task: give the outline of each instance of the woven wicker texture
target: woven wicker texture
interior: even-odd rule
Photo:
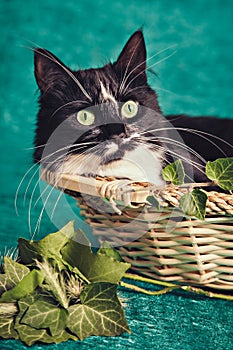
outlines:
[[[160,211],[145,203],[147,195],[151,193],[144,184],[132,184],[132,197],[137,202],[143,199],[144,203],[138,203],[133,208],[117,205],[122,214],[118,216],[108,201],[103,201],[99,194],[103,181],[65,175],[58,178],[52,173],[47,171],[42,171],[41,175],[44,180],[67,192],[75,198],[83,216],[93,229],[94,235],[98,236],[99,242],[107,241],[116,247],[125,261],[130,263],[133,271],[157,279],[185,284],[200,285],[225,290],[233,290],[233,195],[214,191],[205,191],[208,197],[206,209],[206,220],[200,220],[193,217],[186,217],[179,209],[179,198],[188,188],[174,186],[156,190],[154,193],[160,204]],[[95,196],[89,195],[95,192]]]
[[[107,240],[114,245],[119,244],[117,248],[125,261],[131,263],[133,271],[157,279],[195,285],[202,285],[218,289],[233,290],[233,222],[231,217],[222,215],[207,217],[204,221],[192,218],[185,220],[180,210],[167,210],[159,213],[153,208],[146,205],[142,208],[134,209],[125,209],[121,216],[108,213],[98,213],[84,203],[82,197],[78,197],[78,204],[81,209],[81,214],[85,216],[87,221],[91,226],[95,235],[98,235],[100,241]],[[210,206],[214,208],[215,214],[218,210],[218,204],[226,206],[228,211],[232,211],[232,206],[228,202],[233,200],[230,195],[223,201],[223,195],[211,191],[208,195]],[[134,236],[139,237],[140,232],[148,231],[140,237],[133,241]],[[131,239],[130,243],[124,245],[124,241]],[[178,199],[174,197],[174,202]]]

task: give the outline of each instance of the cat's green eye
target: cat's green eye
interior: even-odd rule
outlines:
[[[80,124],[87,126],[89,126],[93,124],[95,120],[95,115],[91,112],[87,110],[80,110],[77,114],[77,119]]]
[[[135,102],[131,100],[125,102],[122,107],[121,111],[122,117],[127,118],[132,118],[136,116],[138,112],[138,104]]]

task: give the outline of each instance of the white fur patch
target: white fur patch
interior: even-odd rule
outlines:
[[[63,173],[67,173],[75,175],[85,175],[92,174],[92,176],[111,177],[118,179],[128,179],[135,182],[148,182],[160,186],[164,184],[161,176],[162,168],[162,160],[159,152],[153,152],[147,148],[141,145],[134,150],[126,152],[123,159],[110,162],[105,165],[101,164],[101,157],[96,155],[70,155],[60,167],[59,172]],[[108,151],[110,153],[117,150],[117,145],[113,146],[113,148],[110,147]]]
[[[100,80],[100,82],[101,92],[103,101],[105,101],[109,100],[116,104],[117,104],[117,102],[113,96],[112,97],[112,93],[111,95],[108,88],[107,90],[106,88]]]
[[[99,176],[106,177],[114,177],[118,179],[128,179],[137,182],[147,182],[152,183],[158,185],[162,185],[164,182],[161,177],[162,167],[162,162],[160,156],[149,150],[144,147],[138,147],[132,151],[126,152],[123,159],[114,161],[106,165],[102,165],[98,168],[97,172]]]
[[[105,156],[109,156],[109,155],[114,153],[118,151],[119,150],[119,146],[114,142],[110,142],[112,143],[108,143],[106,146]]]

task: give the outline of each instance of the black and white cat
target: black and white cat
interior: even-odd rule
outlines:
[[[112,177],[116,179],[122,179],[145,182],[151,182],[157,185],[162,185],[161,171],[164,166],[178,158],[182,159],[190,178],[186,180],[205,181],[203,166],[207,160],[213,160],[220,157],[233,156],[233,120],[221,119],[209,117],[190,117],[183,115],[170,116],[164,117],[159,106],[156,93],[147,83],[146,51],[144,39],[141,29],[132,35],[124,47],[116,62],[106,64],[103,68],[72,71],[50,52],[44,49],[35,49],[35,75],[40,91],[40,109],[38,115],[35,143],[34,161],[53,171],[88,176]]]

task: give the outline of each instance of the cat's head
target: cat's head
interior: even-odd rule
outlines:
[[[54,169],[60,169],[63,163],[63,171],[85,175],[96,174],[102,176],[110,176],[130,178],[137,168],[133,167],[128,175],[124,171],[129,165],[127,159],[133,162],[136,156],[140,163],[149,150],[160,170],[164,154],[162,144],[151,137],[151,132],[160,126],[163,118],[158,103],[156,94],[147,83],[146,50],[144,38],[141,30],[137,30],[130,38],[124,47],[117,60],[113,63],[109,63],[100,68],[74,71],[65,66],[60,60],[47,50],[41,49],[35,49],[35,77],[40,90],[40,109],[38,115],[35,144],[34,160]]]

